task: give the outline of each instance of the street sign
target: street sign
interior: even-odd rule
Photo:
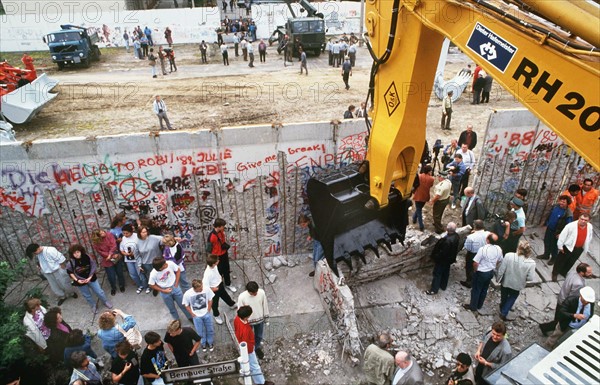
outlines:
[[[178,381],[188,381],[202,379],[231,374],[235,374],[239,372],[237,360],[233,360],[229,361],[224,361],[216,363],[207,364],[166,370],[161,373],[161,376],[166,383],[170,383]]]

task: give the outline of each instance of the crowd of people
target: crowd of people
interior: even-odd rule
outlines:
[[[27,331],[26,336],[37,348],[38,352],[45,355],[53,366],[73,370],[69,385],[93,384],[102,377],[96,359],[99,355],[91,349],[92,333],[73,328],[65,321],[60,307],[68,297],[77,298],[76,287],[88,303],[92,313],[98,313],[97,302],[103,303],[106,309],[99,315],[96,336],[101,340],[103,349],[113,358],[110,367],[113,382],[125,385],[137,385],[141,378],[154,385],[164,384],[160,375],[163,370],[173,366],[165,354],[165,344],[174,356],[178,368],[200,364],[197,353],[214,352],[215,326],[225,323],[219,312],[219,299],[223,300],[232,309],[237,309],[237,316],[233,322],[239,344],[246,341],[250,363],[251,375],[255,384],[272,384],[265,380],[258,359],[264,359],[263,343],[264,327],[270,317],[266,292],[254,281],[248,282],[236,302],[229,293],[237,293],[230,267],[224,219],[217,218],[207,239],[206,248],[209,254],[203,276],[189,280],[186,273],[185,254],[180,244],[181,239],[169,234],[159,235],[160,231],[148,219],[128,220],[123,212],[115,216],[109,229],[94,229],[92,237],[92,253],[79,244],[71,245],[67,257],[53,247],[30,244],[25,251],[30,258],[35,258],[52,291],[58,298],[58,306],[46,309],[38,298],[30,298],[25,301],[25,314],[23,321]],[[136,317],[113,307],[103,290],[96,274],[99,265],[104,269],[111,288],[110,296],[125,292],[127,284],[123,272],[128,272],[137,295],[153,294],[161,297],[173,320],[166,325],[167,332],[163,338],[154,331],[149,331],[142,337]],[[181,316],[187,319],[194,327],[182,327]],[[142,352],[142,339],[146,345]]]

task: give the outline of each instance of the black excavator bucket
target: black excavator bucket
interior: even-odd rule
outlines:
[[[383,244],[391,250],[391,244],[397,241],[403,242],[408,222],[408,200],[403,200],[398,190],[392,189],[389,195],[389,204],[381,209],[365,209],[365,204],[370,200],[368,180],[363,173],[359,173],[359,165],[354,164],[335,170],[329,170],[310,179],[307,185],[307,191],[310,208],[317,234],[324,249],[326,259],[333,271],[338,274],[337,263],[343,261],[352,269],[352,255],[357,255],[365,262],[364,253],[366,249],[371,249],[379,256],[377,249],[379,244]]]

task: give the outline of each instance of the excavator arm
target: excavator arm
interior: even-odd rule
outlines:
[[[435,72],[444,38],[448,38],[583,157],[597,170],[600,166],[600,69],[599,60],[600,30],[599,7],[584,1],[487,0],[366,0],[365,23],[374,58],[370,90],[373,106],[373,121],[368,143],[367,162],[361,170],[354,166],[317,176],[309,181],[307,189],[311,211],[329,264],[337,272],[337,261],[343,260],[352,268],[352,254],[362,256],[366,248],[376,249],[376,244],[397,240],[403,241],[407,224],[407,202],[425,142],[427,110],[433,86]]]
[[[405,198],[409,195],[425,139],[426,113],[443,38],[447,38],[479,65],[510,93],[556,133],[595,168],[600,169],[600,70],[598,46],[600,42],[599,15],[600,10],[584,2],[521,0],[539,15],[550,15],[568,29],[569,33],[559,30],[552,22],[535,17],[511,4],[498,1],[404,0],[393,1],[377,0],[367,2],[365,22],[375,55],[380,58],[390,49],[389,57],[385,63],[379,65],[375,79],[373,124],[368,153],[370,169],[370,194],[380,206],[386,206],[390,184],[399,190]],[[573,32],[584,38],[588,41],[573,37]]]

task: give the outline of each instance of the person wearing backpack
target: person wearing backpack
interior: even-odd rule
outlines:
[[[216,218],[214,224],[214,228],[208,236],[206,247],[206,251],[210,254],[216,255],[219,259],[218,268],[219,273],[222,275],[225,287],[234,293],[237,292],[237,288],[231,284],[230,262],[229,261],[228,250],[230,246],[226,241],[224,230],[225,229],[226,221],[221,218]]]

